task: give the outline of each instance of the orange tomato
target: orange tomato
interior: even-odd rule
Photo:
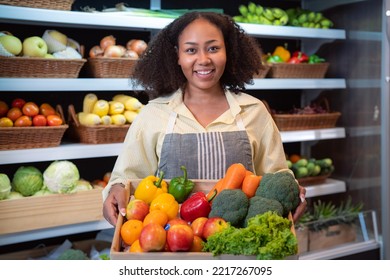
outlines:
[[[55,110],[51,105],[47,103],[44,103],[40,105],[39,110],[40,114],[44,115],[46,117],[50,115],[55,115],[57,114]]]
[[[12,120],[6,117],[2,117],[1,119],[0,117],[0,127],[12,127],[13,125],[13,124]]]
[[[14,126],[17,127],[27,127],[32,126],[32,121],[30,117],[28,116],[24,115],[20,117],[14,122]]]
[[[58,126],[62,125],[63,121],[58,115],[50,115],[46,117],[47,119],[47,125],[50,126]]]
[[[289,156],[289,160],[293,163],[295,163],[302,158],[300,157],[302,156],[300,156],[296,154],[293,154]]]
[[[8,104],[5,102],[0,100],[0,117],[4,117],[6,116],[9,109]]]
[[[104,180],[107,184],[109,181],[111,176],[111,172],[106,172],[103,177],[103,182]]]
[[[203,246],[203,239],[200,237],[196,235],[194,235],[194,239],[191,247],[189,251],[192,252],[202,252]]]
[[[39,114],[35,116],[34,116],[32,120],[33,126],[46,126],[47,122],[47,120],[45,116],[40,114]]]
[[[33,102],[28,102],[22,106],[22,111],[24,115],[32,117],[38,115],[39,113],[39,108],[37,104]]]
[[[150,223],[155,223],[160,225],[163,227],[166,225],[169,219],[167,214],[165,211],[161,210],[154,210],[150,212],[145,216],[143,223],[144,226]]]
[[[131,219],[122,224],[121,228],[120,233],[122,239],[126,244],[131,246],[136,240],[138,240],[143,227],[143,223],[139,220]]]
[[[10,120],[11,118],[11,121],[15,122],[18,118],[22,116],[23,114],[20,108],[16,107],[12,107],[14,108],[9,109],[7,113],[7,116]]]

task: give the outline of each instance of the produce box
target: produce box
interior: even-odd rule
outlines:
[[[15,199],[3,200],[0,201],[0,234],[8,234],[27,231],[47,228],[67,225],[95,221],[103,220],[102,209],[102,188],[96,188],[96,189],[69,194],[53,194],[41,196],[34,196]]]
[[[234,259],[247,260],[255,260],[257,256],[253,256],[235,255],[225,254],[214,256],[210,253],[204,252],[157,252],[137,253],[123,252],[122,241],[120,235],[120,228],[124,221],[123,217],[119,215],[115,230],[110,252],[110,259],[115,260],[129,260],[133,259],[142,260],[153,260],[160,259],[169,260],[173,259],[194,260],[199,259],[203,260],[208,259],[212,260],[225,259],[229,259],[236,260]],[[217,181],[211,180],[194,180],[195,186],[193,192],[201,191],[207,193],[214,186]],[[135,180],[131,182],[126,186],[129,195],[133,194],[140,180]],[[297,259],[297,254],[292,256],[288,257],[288,259]],[[295,236],[295,229],[293,224],[291,229]],[[292,220],[291,214],[288,218]]]
[[[325,229],[318,231],[313,231],[309,230],[309,250],[311,251],[327,249],[335,246],[355,241],[357,236],[356,231],[356,227],[352,224],[353,225],[345,224],[339,224],[330,226]]]
[[[0,77],[23,78],[78,78],[81,69],[86,61],[85,59],[72,59],[48,58],[26,57],[0,57]]]

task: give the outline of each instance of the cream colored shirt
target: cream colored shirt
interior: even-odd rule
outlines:
[[[243,121],[251,144],[253,164],[253,169],[256,174],[262,174],[287,169],[284,150],[279,131],[267,109],[259,99],[244,93],[235,94],[229,91],[225,92],[230,108],[206,127],[201,126],[183,102],[183,93],[179,90],[169,96],[152,100],[144,107],[131,125],[124,141],[123,147],[116,161],[109,183],[103,191],[103,200],[107,197],[110,187],[116,183],[126,184],[130,179],[141,179],[147,176],[155,174],[158,168],[162,145],[169,117],[172,111],[177,112],[177,119],[174,128],[174,133],[192,133],[222,131],[238,131],[235,116],[240,113]]]

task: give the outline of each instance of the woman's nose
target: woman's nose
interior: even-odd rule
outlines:
[[[208,53],[203,51],[201,52],[199,52],[198,61],[199,64],[202,65],[207,64],[211,62],[211,60]]]

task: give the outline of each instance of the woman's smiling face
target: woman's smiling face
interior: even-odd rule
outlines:
[[[179,37],[178,44],[178,63],[181,67],[184,74],[188,82],[186,88],[189,89],[194,88],[204,90],[209,90],[215,88],[220,89],[220,79],[224,72],[226,61],[226,49],[222,32],[217,27],[206,20],[201,18],[195,20],[184,29]]]

